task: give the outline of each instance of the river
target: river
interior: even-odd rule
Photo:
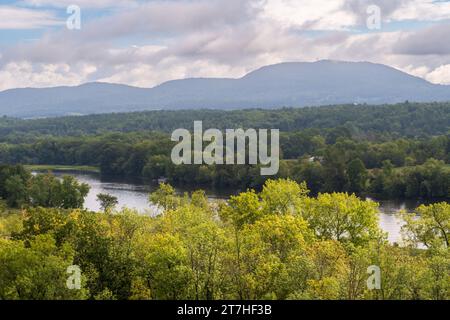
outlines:
[[[106,193],[117,197],[119,203],[118,208],[125,207],[135,209],[144,214],[150,214],[156,210],[149,202],[148,199],[149,194],[154,188],[147,185],[140,184],[135,182],[131,183],[119,182],[116,180],[101,178],[99,174],[92,173],[66,172],[54,172],[55,176],[60,176],[64,174],[69,174],[73,176],[82,183],[88,184],[91,188],[85,202],[85,208],[94,211],[100,211],[99,204],[96,199],[97,194],[102,193]],[[424,202],[413,200],[394,200],[382,201],[374,199],[375,201],[380,203],[380,226],[384,231],[388,233],[388,240],[393,243],[402,241],[400,233],[402,222],[395,214],[400,210],[412,211]],[[227,194],[220,194],[208,190],[207,194],[210,199],[219,199],[224,198]]]

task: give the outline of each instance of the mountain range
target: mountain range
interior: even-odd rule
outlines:
[[[89,83],[74,87],[35,88],[13,89],[0,92],[0,115],[25,118],[45,117],[150,110],[173,109],[196,109],[201,108],[220,109],[269,108],[314,106],[340,104],[389,104],[403,102],[407,100],[415,102],[450,101],[450,86],[433,84],[421,78],[416,77],[385,65],[366,62],[348,62],[325,60],[311,63],[296,62],[279,64],[263,67],[238,79],[216,78],[197,78],[169,81],[153,88],[138,88],[125,85],[102,83]]]

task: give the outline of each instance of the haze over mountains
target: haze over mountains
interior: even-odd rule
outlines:
[[[388,66],[364,62],[342,62],[325,60],[312,63],[284,63],[265,67],[250,73],[239,79],[224,79],[204,78],[169,81],[151,89],[139,88],[123,85],[100,83],[90,83],[75,87],[61,87],[37,89],[14,89],[0,92],[0,115],[28,118],[84,114],[139,111],[144,110],[209,108],[214,109],[268,108],[314,106],[351,103],[386,104],[402,102],[407,100],[417,102],[450,101],[450,86],[432,84],[421,78],[415,77]]]

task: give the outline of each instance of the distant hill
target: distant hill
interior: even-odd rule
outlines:
[[[170,109],[195,109],[199,108],[222,109],[268,108],[313,106],[352,103],[382,104],[400,103],[407,100],[417,102],[450,101],[450,86],[436,85],[387,66],[365,62],[344,62],[324,60],[313,63],[285,63],[264,67],[248,74],[241,79],[224,79],[202,78],[169,81],[151,89],[147,89],[115,84],[91,83],[75,87],[61,87],[37,89],[14,89],[0,92],[0,115],[26,118],[136,111]]]

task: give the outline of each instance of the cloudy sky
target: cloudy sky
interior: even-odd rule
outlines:
[[[150,0],[0,0],[0,90],[19,87],[42,87],[79,84],[96,81],[120,83],[144,87],[151,87],[171,79],[191,77],[239,77],[261,66],[288,61],[313,61],[324,59],[355,61],[368,61],[387,64],[435,83],[450,84],[450,1],[438,0]],[[81,28],[72,30],[67,27],[67,8],[76,4],[81,10]],[[378,8],[381,23],[377,26]]]

